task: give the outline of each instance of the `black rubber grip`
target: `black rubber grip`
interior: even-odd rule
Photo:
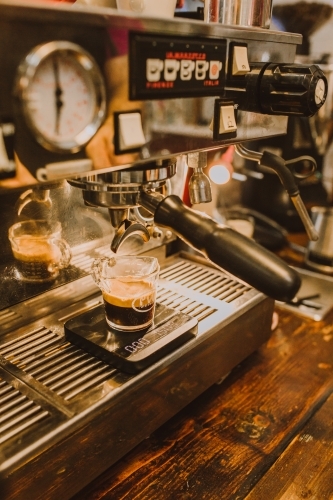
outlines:
[[[207,215],[187,207],[178,196],[172,195],[161,200],[155,209],[154,219],[156,224],[168,227],[187,243],[202,253],[215,264],[268,296],[280,301],[290,301],[300,288],[301,282],[299,274],[273,253],[225,225],[219,224]]]

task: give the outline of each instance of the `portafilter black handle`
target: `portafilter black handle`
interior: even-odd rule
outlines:
[[[140,196],[140,202],[143,207],[154,214],[154,220],[156,224],[169,228],[188,244],[199,251],[215,264],[270,297],[280,301],[289,301],[295,296],[301,285],[301,280],[299,274],[278,257],[253,241],[225,225],[218,223],[207,215],[187,207],[178,196],[171,195],[164,198],[159,194],[142,192]]]

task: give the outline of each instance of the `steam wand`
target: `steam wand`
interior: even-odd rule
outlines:
[[[288,165],[292,164],[304,159],[311,162],[313,166],[311,173],[316,169],[316,163],[314,159],[308,156],[299,158],[294,160],[286,161],[281,157],[272,153],[265,151],[261,153],[249,150],[240,144],[235,145],[235,150],[241,157],[258,162],[259,165],[269,168],[275,171],[290,197],[302,221],[309,239],[313,241],[317,241],[319,236],[313,224],[300,195],[298,187],[294,175]]]

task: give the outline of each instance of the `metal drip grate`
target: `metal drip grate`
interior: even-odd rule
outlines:
[[[121,420],[131,421],[131,409],[128,410],[128,397],[126,392],[128,387],[137,388],[141,401],[146,401],[147,393],[155,392],[157,380],[157,402],[165,393],[164,370],[167,369],[167,377],[175,377],[173,382],[176,386],[181,378],[179,370],[174,376],[172,371],[179,363],[170,366],[166,363],[162,374],[159,370],[157,378],[151,381],[151,371],[142,372],[139,377],[116,369],[101,359],[70,343],[64,336],[63,323],[78,314],[88,312],[100,304],[101,298],[90,276],[86,276],[22,303],[12,311],[8,309],[1,312],[8,321],[24,320],[26,327],[18,329],[17,325],[9,332],[0,337],[0,446],[4,451],[4,458],[0,467],[0,476],[5,473],[8,478],[9,473],[36,455],[36,449],[42,458],[44,449],[52,445],[52,440],[70,439],[74,447],[85,440],[75,437],[75,430],[81,432],[82,423],[89,412],[91,420],[91,432],[99,443],[104,440],[95,424],[99,424],[101,411],[110,411],[111,421],[117,429]],[[197,260],[190,260],[183,254],[167,260],[162,268],[158,284],[157,299],[159,303],[195,318],[198,322],[197,339],[201,337],[203,347],[208,343],[208,337],[219,346],[215,351],[221,352],[223,369],[224,356],[228,355],[221,346],[228,346],[230,333],[235,331],[233,326],[225,338],[221,331],[225,322],[229,324],[231,318],[239,319],[239,312],[257,300],[257,291],[237,281],[220,270],[210,267]],[[92,257],[80,254],[73,264],[90,270]],[[242,342],[237,342],[237,359],[241,359],[256,346],[251,345],[244,353]],[[178,396],[171,395],[172,408],[183,406]],[[204,384],[211,384],[211,376],[207,373]],[[117,411],[112,415],[112,404],[116,405]],[[158,426],[162,419],[154,415]],[[174,352],[176,361],[181,353]],[[240,332],[241,339],[245,335],[241,327]],[[148,384],[148,392],[142,381]],[[258,343],[263,341],[259,336]]]
[[[24,377],[33,380],[35,390],[55,399],[63,411],[69,411],[69,406],[74,413],[88,404],[87,394],[95,393],[94,397],[99,398],[99,391],[109,390],[119,384],[119,371],[103,361],[67,341],[59,329],[59,317],[55,314],[47,321],[43,321],[44,325],[32,326],[25,334],[15,335],[0,344],[0,354],[5,361],[24,373]],[[252,289],[220,271],[179,256],[171,261],[168,266],[161,270],[157,296],[159,303],[197,319],[203,332],[207,327],[211,328],[234,311],[229,304]],[[43,295],[30,299],[28,309],[40,309],[47,310],[55,303],[59,304],[70,303],[69,298],[74,296],[76,300],[87,295],[86,287],[91,287],[92,280],[81,281],[81,286],[74,289],[75,283],[69,284],[68,289],[61,287],[52,291],[52,297]],[[75,265],[90,266],[91,258],[81,255]],[[111,386],[106,389],[105,383]],[[12,311],[8,311],[9,318]]]
[[[180,259],[177,262],[161,271],[160,278],[166,281],[178,284],[195,291],[225,302],[230,303],[251,290],[251,287],[245,285],[239,282],[219,271],[203,266],[198,265],[186,260]]]
[[[196,318],[199,322],[214,313],[216,310],[206,305],[200,303],[192,299],[169,290],[164,288],[159,288],[157,295],[157,301],[163,305],[170,307]]]
[[[0,445],[24,431],[28,430],[33,425],[49,416],[50,416],[49,412],[44,410],[40,406],[16,389],[9,383],[0,377]]]
[[[66,401],[72,400],[87,390],[96,387],[101,383],[107,380],[116,372],[114,368],[69,343],[59,336],[45,327],[41,327],[19,338],[0,345],[0,355],[39,382]]]
[[[108,257],[110,258],[114,256],[114,254],[111,250],[109,245],[105,245],[100,247],[95,250],[97,254],[102,256],[104,257]]]
[[[80,283],[79,287],[75,281],[67,283],[66,285],[56,287],[29,299],[28,301],[23,301],[10,308],[7,308],[0,311],[0,334],[9,332],[32,323],[32,321],[48,315],[53,313],[57,310],[61,311],[75,300],[76,303],[84,299],[88,299],[92,294],[98,290],[90,276],[85,276],[76,281]]]
[[[89,273],[91,269],[91,266],[93,261],[93,257],[87,254],[78,254],[80,255],[73,256],[71,260],[71,264],[74,266],[87,273]]]
[[[110,249],[110,245],[105,245],[98,248],[94,249],[94,253],[91,255],[87,253],[75,255],[72,257],[71,264],[81,270],[89,274],[91,270],[92,263],[96,256],[107,257],[111,258],[114,255]]]
[[[22,316],[17,311],[13,309],[8,308],[1,311],[0,312],[0,323],[2,327],[3,330],[14,328],[20,324],[22,320]]]

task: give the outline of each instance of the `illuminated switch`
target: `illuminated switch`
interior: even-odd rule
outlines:
[[[219,132],[219,134],[223,134],[236,131],[237,130],[237,126],[235,118],[234,108],[231,104],[226,106],[220,106]]]
[[[235,75],[243,75],[249,72],[250,72],[249,61],[248,63],[247,47],[243,46],[234,46],[233,49],[232,70],[232,74]]]
[[[206,74],[209,67],[209,63],[206,61],[201,61],[197,60],[196,62],[195,73],[195,79],[198,80],[203,80],[206,78]]]
[[[209,78],[212,80],[216,80],[219,78],[220,72],[222,68],[222,62],[221,62],[217,60],[212,60],[211,62],[210,60],[209,74]]]
[[[117,130],[118,147],[117,148],[118,154],[124,152],[131,151],[139,148],[146,143],[146,142],[142,126],[141,114],[139,111],[120,113],[117,115],[118,120],[118,132]]]
[[[164,77],[165,81],[175,81],[177,77],[177,73],[180,67],[180,62],[177,60],[170,59],[172,60],[170,60],[166,59],[164,65]]]

